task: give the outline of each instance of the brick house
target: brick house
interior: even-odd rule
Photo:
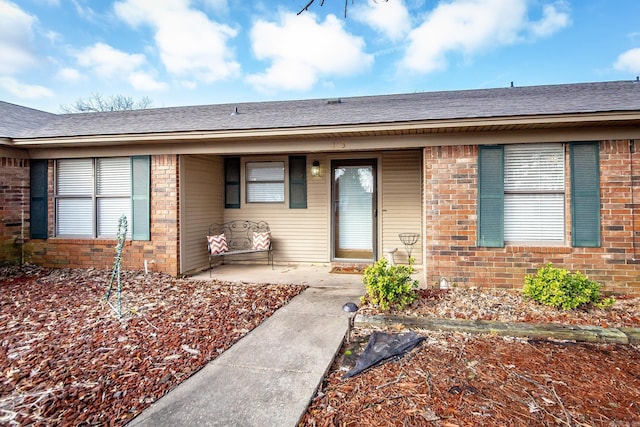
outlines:
[[[411,252],[428,285],[444,279],[462,286],[521,287],[524,275],[547,263],[585,273],[613,292],[640,294],[640,153],[635,140],[640,139],[640,81],[629,81],[488,89],[345,98],[180,107],[117,112],[57,115],[0,102],[0,214],[1,260],[30,262],[51,267],[110,267],[113,261],[117,218],[124,213],[129,221],[129,236],[123,256],[123,269],[142,269],[145,259],[156,270],[179,276],[208,268],[205,238],[209,224],[237,219],[264,220],[271,225],[276,263],[369,263],[383,256],[384,249],[397,248],[396,262],[407,263],[408,254],[399,238],[400,233],[420,234]]]

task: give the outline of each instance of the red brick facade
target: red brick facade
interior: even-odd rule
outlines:
[[[424,150],[425,182],[426,261],[428,285],[435,285],[444,276],[452,285],[500,288],[521,288],[526,274],[534,273],[541,266],[550,262],[559,267],[582,272],[603,285],[606,291],[640,295],[640,174],[640,153],[636,152],[633,140],[600,142],[601,226],[601,248],[572,248],[569,243],[563,247],[517,246],[508,245],[504,248],[482,248],[476,246],[477,226],[477,168],[478,146],[429,147]],[[571,242],[571,224],[569,168],[566,168],[566,241]]]
[[[601,248],[573,248],[569,243],[563,246],[519,246],[508,245],[504,248],[477,248],[477,168],[478,146],[428,147],[424,149],[424,210],[426,229],[425,265],[428,285],[436,285],[443,276],[453,285],[504,288],[522,288],[524,275],[533,273],[541,266],[550,262],[559,267],[582,272],[601,283],[607,291],[640,296],[640,153],[633,140],[600,142],[601,230]],[[3,219],[0,224],[1,260],[7,262],[29,262],[50,267],[89,267],[108,269],[113,265],[115,240],[66,239],[51,237],[45,240],[29,240],[29,165],[28,160],[1,158],[0,210]],[[146,259],[150,270],[180,275],[179,232],[179,160],[177,155],[151,156],[151,241],[127,241],[123,255],[123,269],[142,270]],[[571,242],[571,216],[569,170],[566,166],[565,241]],[[53,236],[53,164],[52,160],[49,165],[49,236]],[[567,166],[570,152],[566,148],[565,153]],[[28,239],[21,245],[22,236]]]
[[[128,270],[143,270],[145,259],[150,270],[179,275],[179,208],[178,157],[174,155],[151,156],[151,241],[127,241],[122,255],[122,268]],[[51,237],[47,239],[27,240],[23,246],[23,261],[49,267],[61,268],[90,267],[101,269],[110,269],[113,265],[115,254],[115,240],[95,239],[68,239]],[[29,237],[29,170],[27,161],[21,160],[2,159],[2,179],[3,184],[1,206],[3,217],[1,232],[3,253],[1,259],[7,262],[20,262],[20,246],[14,243],[21,234],[21,212],[24,212],[24,236]],[[49,163],[49,236],[54,236],[53,162]]]
[[[21,243],[29,234],[29,161],[25,159],[7,158],[3,156],[0,160],[0,260],[5,260],[13,262],[20,262],[22,257],[22,247]]]

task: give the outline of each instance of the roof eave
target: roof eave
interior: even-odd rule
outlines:
[[[455,119],[422,120],[384,123],[374,123],[275,128],[189,131],[130,134],[94,135],[30,138],[14,138],[9,145],[14,147],[29,148],[39,148],[73,146],[92,146],[158,143],[192,142],[202,140],[232,140],[292,138],[299,137],[337,137],[360,136],[364,134],[410,134],[418,132],[429,133],[441,131],[452,132],[468,132],[470,128],[479,131],[489,131],[506,127],[513,129],[532,129],[542,127],[555,127],[583,125],[588,126],[593,123],[623,126],[640,120],[640,110],[628,111],[581,113],[549,115],[539,115],[508,117],[486,117]]]

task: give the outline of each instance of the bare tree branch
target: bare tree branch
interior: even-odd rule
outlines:
[[[139,109],[145,109],[151,107],[152,101],[146,95],[136,102],[131,96],[118,95],[114,95],[107,98],[98,93],[94,93],[86,99],[80,98],[71,105],[60,105],[61,111],[65,113],[98,112],[117,111],[121,111]]]
[[[299,15],[306,11],[308,11],[309,7],[315,3],[315,0],[309,0],[307,4],[296,14]],[[345,0],[344,15],[345,19],[347,16],[347,12],[348,8],[349,0]],[[375,3],[382,2],[388,2],[388,0],[374,0]],[[321,0],[320,7],[324,6],[324,0]],[[351,4],[353,4],[355,0],[351,0]]]
[[[309,2],[296,14],[299,15],[303,13],[303,12],[308,11],[309,7],[314,3],[315,3],[315,0],[309,0]],[[346,19],[347,14],[348,2],[350,0],[345,0],[345,2],[344,15]],[[321,0],[320,7],[324,6],[324,0]],[[354,0],[352,0],[352,5],[353,3]]]

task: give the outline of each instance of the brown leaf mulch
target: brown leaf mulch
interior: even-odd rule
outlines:
[[[352,343],[344,346],[324,382],[300,423],[301,426],[598,426],[640,426],[640,347],[632,345],[589,344],[520,339],[418,330],[426,338],[422,345],[401,359],[374,367],[359,375],[343,380],[343,375],[355,365],[355,361],[364,348],[373,329],[355,328]],[[640,327],[640,298],[619,298],[612,308],[604,309],[590,308],[566,312],[552,309],[524,299],[515,291],[466,289],[438,290],[421,290],[418,301],[403,310],[395,310],[394,314],[448,318],[552,323],[589,324],[606,327]],[[381,314],[376,308],[366,305],[358,311],[369,314]],[[386,329],[391,333],[401,333],[403,329]]]
[[[428,338],[420,347],[396,362],[389,362],[346,380],[341,377],[354,364],[352,358],[343,356],[338,359],[318,394],[313,400],[300,424],[304,426],[461,426],[616,426],[640,425],[640,349],[629,346],[595,345],[514,339],[421,331]],[[359,330],[365,335],[352,351],[359,352],[366,342],[366,336],[371,332]]]
[[[228,348],[301,291],[304,287],[276,285],[240,285],[179,279],[159,274],[144,275],[136,272],[122,272],[122,318],[103,300],[112,272],[93,270],[50,270],[26,266],[21,269],[9,268],[0,269],[0,425],[122,425]],[[115,301],[115,291],[110,300]]]

